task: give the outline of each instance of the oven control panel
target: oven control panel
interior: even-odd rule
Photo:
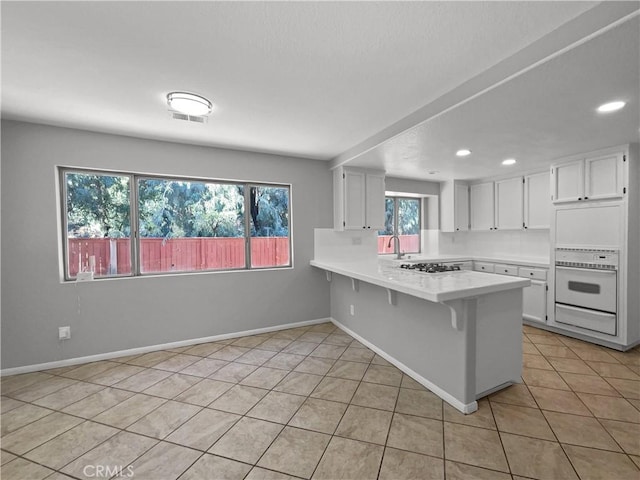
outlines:
[[[617,250],[584,249],[562,248],[556,248],[555,264],[559,266],[565,266],[583,268],[600,269],[617,270],[619,253]]]

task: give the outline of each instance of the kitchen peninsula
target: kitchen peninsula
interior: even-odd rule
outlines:
[[[530,280],[471,271],[459,271],[428,274],[400,268],[398,263],[363,258],[352,261],[341,259],[325,259],[316,257],[310,264],[325,271],[330,287],[332,319],[343,329],[463,413],[471,413],[477,409],[477,399],[520,380],[522,364],[522,288],[529,286]]]

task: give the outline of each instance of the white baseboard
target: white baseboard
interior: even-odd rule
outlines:
[[[478,408],[477,400],[466,404],[451,395],[439,387],[420,375],[404,364],[382,350],[353,331],[331,317],[329,320],[336,326],[350,335],[366,346],[380,356],[422,385],[439,397],[464,414],[469,414],[475,412]]]
[[[236,332],[173,342],[105,353],[50,362],[10,368],[0,370],[0,376],[4,376],[13,375],[57,368],[79,364],[87,363],[150,352],[199,344],[264,333],[318,324],[332,321],[331,317],[311,320]]]

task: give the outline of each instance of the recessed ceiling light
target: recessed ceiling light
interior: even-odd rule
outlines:
[[[471,154],[471,151],[467,149],[461,149],[456,152],[456,154],[457,156],[462,157],[467,156]]]
[[[181,113],[188,115],[197,116],[208,115],[212,110],[212,103],[207,99],[199,95],[183,92],[172,92],[167,95],[167,102],[170,108]]]
[[[625,106],[625,102],[621,101],[616,101],[608,103],[602,105],[597,108],[598,113],[607,113],[616,111],[621,109]]]
[[[512,158],[508,159],[504,159],[506,160],[502,161],[502,165],[506,165],[506,166],[515,164],[516,162],[516,160]]]

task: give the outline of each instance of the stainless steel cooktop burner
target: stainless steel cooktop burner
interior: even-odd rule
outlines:
[[[426,273],[437,273],[455,271],[460,271],[460,266],[456,265],[445,265],[437,263],[406,263],[400,265],[400,268]]]

